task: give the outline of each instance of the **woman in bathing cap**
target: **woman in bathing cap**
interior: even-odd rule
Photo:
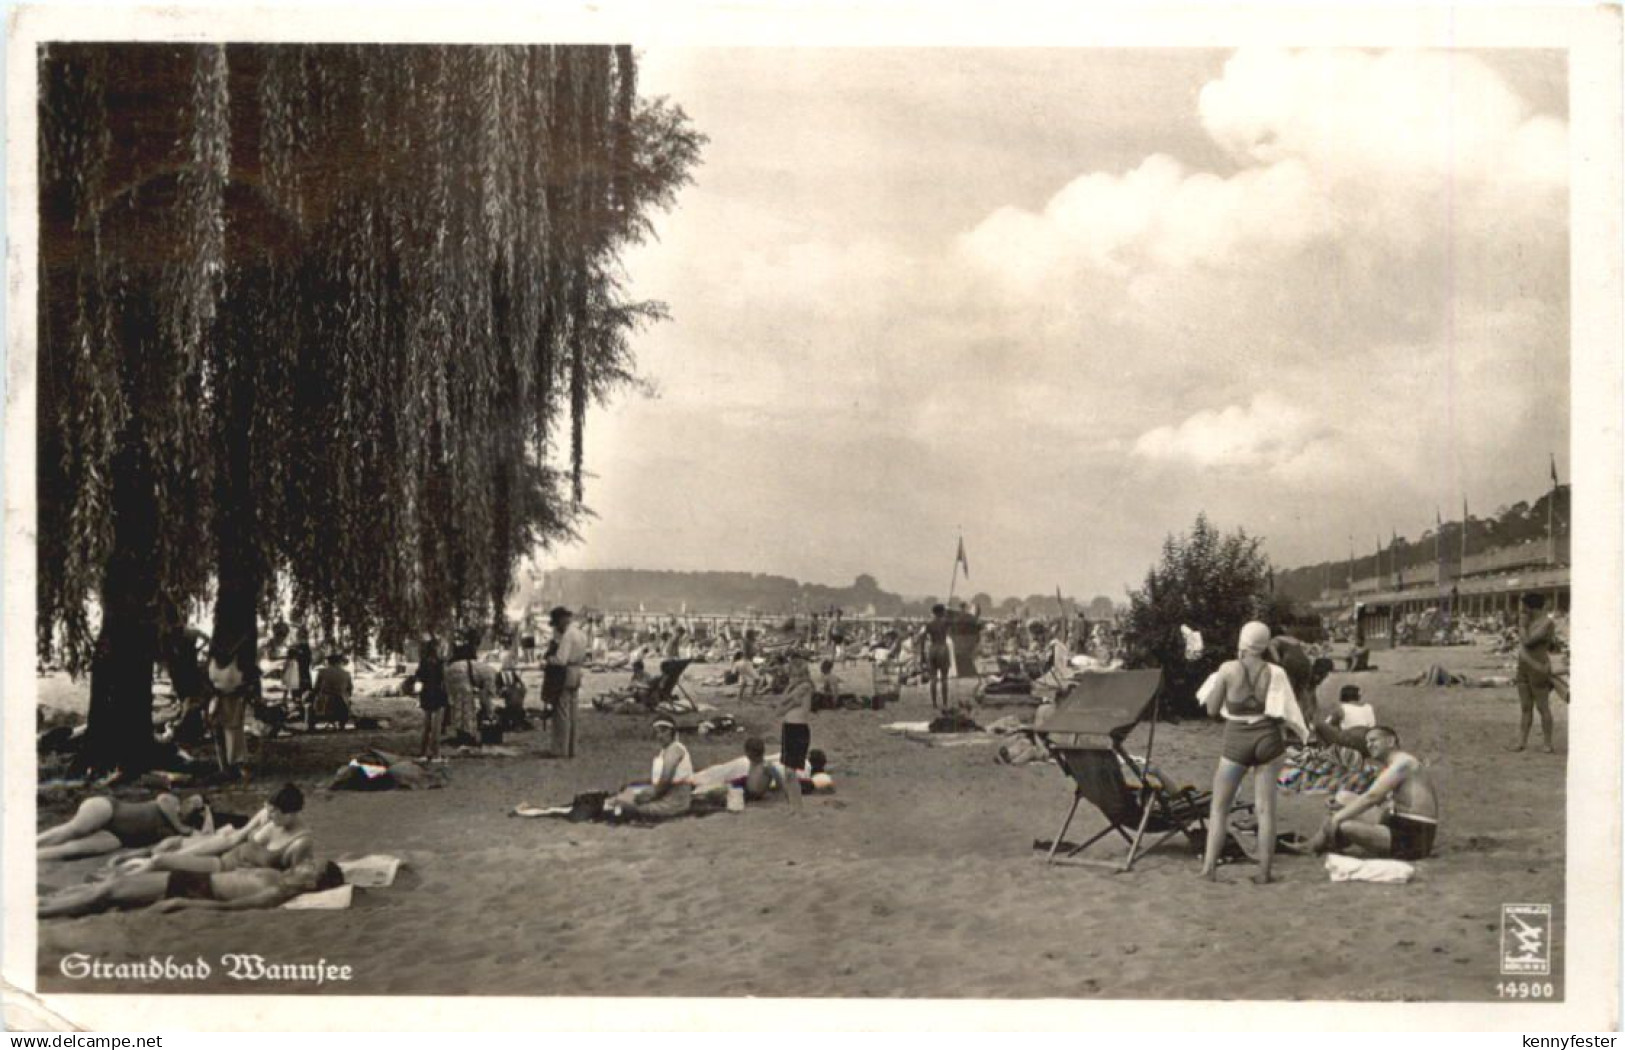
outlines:
[[[1291,685],[1285,671],[1263,659],[1271,639],[1269,628],[1256,620],[1243,626],[1238,642],[1238,659],[1226,662],[1204,684],[1198,694],[1210,717],[1225,720],[1222,753],[1215,774],[1202,877],[1215,881],[1218,858],[1228,835],[1229,812],[1241,781],[1249,769],[1253,770],[1259,837],[1259,870],[1253,881],[1262,884],[1272,881],[1272,866],[1275,847],[1275,806],[1277,779],[1286,749],[1281,720],[1266,713],[1266,703],[1272,689],[1284,689],[1290,698]]]

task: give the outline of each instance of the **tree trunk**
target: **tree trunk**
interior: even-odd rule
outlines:
[[[267,580],[257,540],[258,525],[252,478],[253,451],[248,422],[252,417],[254,393],[251,371],[242,366],[221,370],[220,379],[225,400],[221,417],[228,422],[219,435],[221,454],[215,493],[216,498],[214,523],[217,591],[212,639],[218,652],[227,648],[237,656],[245,673],[257,666],[257,608]]]
[[[159,527],[153,493],[153,472],[139,440],[124,440],[113,461],[112,513],[114,530],[112,551],[104,572],[100,597],[102,619],[91,670],[91,692],[85,743],[79,762],[88,771],[137,773],[150,768],[156,754],[152,727],[154,667],[159,654],[158,580],[155,567]]]

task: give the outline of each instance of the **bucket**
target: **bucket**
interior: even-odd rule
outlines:
[[[730,786],[727,791],[726,800],[726,808],[728,812],[743,812],[746,802],[744,788]]]

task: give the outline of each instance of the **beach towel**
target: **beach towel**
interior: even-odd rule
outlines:
[[[284,903],[281,907],[288,910],[341,910],[349,908],[353,899],[354,886],[347,884],[321,891],[299,895]]]
[[[1287,758],[1277,779],[1279,788],[1304,794],[1331,793],[1347,791],[1357,795],[1367,791],[1379,772],[1359,753],[1343,754],[1348,749],[1324,747],[1289,748]]]
[[[1389,859],[1367,859],[1329,853],[1324,863],[1332,882],[1358,881],[1393,884],[1409,883],[1415,872],[1415,868],[1406,862]]]
[[[912,733],[928,733],[930,729],[930,721],[913,721],[909,722],[896,722],[883,725],[882,729],[889,732],[905,734]]]
[[[392,856],[375,854],[356,859],[336,861],[337,865],[344,873],[347,886],[357,886],[365,888],[378,888],[391,886],[401,865],[401,859]]]

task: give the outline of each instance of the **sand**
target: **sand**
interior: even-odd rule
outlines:
[[[307,817],[327,855],[397,854],[406,864],[392,888],[357,891],[350,911],[127,913],[45,922],[40,931],[39,977],[43,991],[90,991],[57,972],[63,954],[86,951],[106,962],[247,952],[284,962],[330,961],[353,966],[353,981],[321,985],[234,982],[219,969],[206,984],[100,981],[96,991],[386,994],[1491,1000],[1497,997],[1502,903],[1552,903],[1556,924],[1552,982],[1562,991],[1566,706],[1557,707],[1559,755],[1503,753],[1518,721],[1513,689],[1411,688],[1393,684],[1434,662],[1467,674],[1505,673],[1506,659],[1477,648],[1377,652],[1373,673],[1333,676],[1320,695],[1356,679],[1378,712],[1433,769],[1445,807],[1440,845],[1410,885],[1332,884],[1317,859],[1282,856],[1276,886],[1251,885],[1248,866],[1225,866],[1216,886],[1196,879],[1197,860],[1177,838],[1125,874],[1042,865],[1031,843],[1054,835],[1071,797],[1070,784],[1054,765],[997,766],[991,747],[934,747],[881,731],[882,723],[930,717],[923,688],[883,711],[819,713],[812,742],[829,753],[838,793],[808,797],[799,817],[781,800],[645,830],[508,817],[515,802],[565,803],[578,791],[613,788],[645,771],[653,750],[645,720],[581,712],[579,759],[542,759],[543,734],[510,735],[522,757],[452,760],[450,787],[432,792],[330,793],[318,789],[353,750],[372,744],[412,754],[416,743],[415,709],[409,700],[363,700],[360,712],[394,718],[390,732],[319,734],[272,745],[250,789],[225,795],[222,803],[245,812],[285,778],[311,794]],[[1203,786],[1211,779],[1221,736],[1217,725],[1187,721],[1158,728],[1155,762],[1171,775]],[[1325,812],[1325,796],[1282,795],[1282,829],[1313,830]],[[773,741],[777,731],[766,706],[697,691]],[[738,755],[744,734],[686,738],[698,767]],[[41,888],[81,879],[94,861],[42,869]],[[71,800],[42,797],[41,826],[63,818]],[[1102,824],[1086,807],[1068,838],[1079,842]],[[620,676],[590,676],[585,694],[621,683]]]

